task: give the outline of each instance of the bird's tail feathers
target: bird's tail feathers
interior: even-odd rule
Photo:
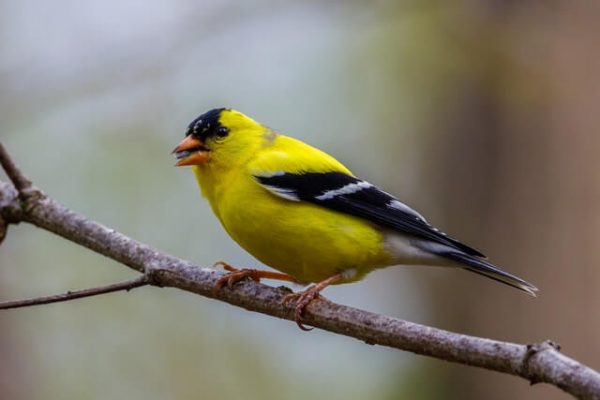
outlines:
[[[459,252],[447,252],[442,256],[458,262],[462,264],[464,268],[472,272],[485,276],[489,278],[521,290],[534,297],[536,297],[537,288],[528,282],[518,277],[503,271],[483,259]]]

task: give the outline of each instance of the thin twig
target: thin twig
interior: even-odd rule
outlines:
[[[62,294],[12,301],[0,302],[0,310],[13,309],[67,301],[87,297],[95,296],[124,290],[128,291],[135,288],[148,285],[150,284],[146,276],[143,275],[134,279],[108,285],[75,291],[69,291]]]
[[[10,156],[1,142],[0,143],[0,164],[15,187],[20,194],[32,187],[32,182],[24,176],[24,175],[16,165]]]
[[[557,347],[550,342],[525,345],[459,334],[333,303],[324,299],[310,302],[303,318],[305,323],[321,329],[358,339],[370,344],[378,344],[444,360],[487,369],[519,376],[533,383],[549,383],[581,399],[600,399],[600,373],[560,353]],[[217,299],[253,311],[294,321],[294,306],[281,303],[288,291],[254,282],[241,282],[232,289],[224,288],[215,294],[213,288],[222,274],[213,269],[199,267],[191,263],[161,252],[91,220],[66,208],[47,196],[32,197],[32,207],[22,208],[17,194],[12,185],[0,182],[0,214],[9,222],[27,222],[54,233],[117,261],[133,269],[144,273],[150,285],[172,287]]]
[[[1,245],[5,238],[7,233],[8,228],[8,224],[4,219],[0,213],[0,245]]]

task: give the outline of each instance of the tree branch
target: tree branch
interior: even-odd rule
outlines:
[[[324,299],[319,299],[312,302],[307,308],[303,319],[306,324],[325,330],[358,339],[370,344],[378,344],[444,360],[487,369],[519,376],[533,383],[543,382],[551,384],[581,399],[600,399],[600,373],[560,353],[558,347],[550,342],[528,345],[505,342],[459,334],[337,304]],[[214,295],[213,288],[221,273],[213,269],[199,267],[192,263],[161,252],[91,220],[66,208],[48,197],[23,195],[31,206],[24,207],[16,189],[8,183],[0,182],[0,216],[8,223],[27,222],[54,233],[112,259],[142,273],[151,285],[177,288],[222,301],[253,311],[288,320],[294,320],[294,305],[282,305],[282,299],[290,290],[270,287],[256,282],[241,282],[232,289],[224,288]],[[5,152],[0,152],[0,157],[9,157]],[[10,165],[2,161],[3,166]]]
[[[20,194],[32,186],[31,181],[27,179],[13,161],[4,146],[0,142],[0,164],[15,187]]]
[[[69,291],[65,293],[61,294],[20,300],[0,302],[0,310],[20,308],[54,303],[95,296],[124,290],[128,291],[138,287],[145,286],[149,284],[147,277],[143,275],[136,278],[122,282],[86,289],[74,291]]]

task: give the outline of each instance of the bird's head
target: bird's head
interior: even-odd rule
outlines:
[[[227,165],[231,165],[242,162],[254,152],[260,145],[260,138],[264,136],[268,129],[252,119],[235,110],[226,108],[217,108],[200,115],[189,124],[183,140],[173,151],[177,160],[176,166],[205,165],[216,163]]]

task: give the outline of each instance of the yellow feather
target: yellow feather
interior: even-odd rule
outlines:
[[[388,202],[383,205],[383,209],[400,210],[407,215],[389,213],[390,218],[401,218],[389,223],[381,220],[381,205],[373,204],[375,218],[382,226],[369,222],[369,214],[363,219],[322,206],[313,201],[301,201],[292,190],[288,193],[261,184],[255,177],[277,177],[286,174],[297,175],[334,172],[352,175],[346,167],[329,155],[300,141],[277,133],[237,111],[228,109],[214,109],[200,116],[190,125],[188,134],[176,151],[180,165],[198,164],[193,169],[202,192],[229,235],[245,249],[265,264],[289,275],[302,282],[319,282],[331,278],[337,283],[356,281],[374,269],[397,264],[419,264],[462,267],[515,287],[534,296],[537,289],[526,281],[503,271],[481,258],[482,254],[441,233],[426,223],[419,214],[392,197],[384,197]],[[376,190],[367,182],[354,182],[341,187],[328,188],[313,200],[324,194],[333,198],[340,194],[353,193],[359,190]],[[298,316],[304,306],[299,306]],[[313,296],[307,289],[306,296]],[[315,288],[315,293],[323,288]]]
[[[194,166],[194,172],[204,195],[229,235],[242,247],[266,265],[293,276],[301,282],[318,282],[340,272],[355,269],[356,273],[350,274],[344,282],[358,280],[373,269],[392,264],[392,256],[383,246],[384,237],[380,229],[362,219],[303,202],[295,202],[283,199],[270,192],[256,182],[253,176],[283,171],[292,173],[305,172],[326,172],[335,171],[350,174],[349,170],[328,154],[297,140],[274,132],[240,113],[228,110],[223,112],[220,122],[231,129],[230,135],[221,142],[208,143],[211,153],[210,162],[200,166]]]

